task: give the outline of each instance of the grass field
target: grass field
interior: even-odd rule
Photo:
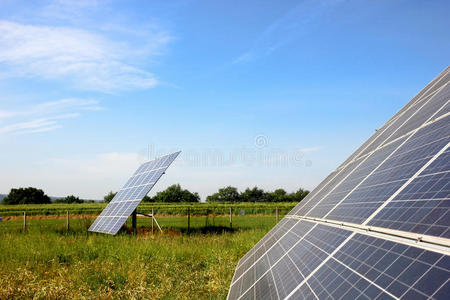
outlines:
[[[229,230],[229,218],[224,216],[207,217],[191,217],[191,234],[186,233],[186,217],[159,217],[158,220],[164,229],[163,233],[150,234],[151,219],[138,218],[138,227],[142,226],[137,237],[129,234],[125,230],[114,236],[88,233],[86,229],[94,219],[90,216],[81,216],[71,220],[69,232],[65,227],[65,219],[45,218],[34,217],[29,220],[27,233],[22,230],[23,223],[21,219],[0,222],[0,299],[49,298],[143,299],[225,299],[237,261],[276,223],[274,216],[252,216],[234,217],[233,222],[233,230]]]
[[[245,214],[268,214],[273,213],[277,207],[281,212],[288,213],[297,203],[288,202],[274,203],[262,203],[244,202],[242,203],[140,203],[138,210],[142,213],[150,213],[153,208],[157,214],[176,215],[185,215],[189,207],[192,214],[205,215],[213,212],[217,214],[228,214],[230,208],[232,208],[234,214],[238,214],[243,210]],[[53,203],[55,204],[4,205],[0,205],[0,216],[17,216],[23,214],[24,210],[29,215],[61,215],[69,211],[70,214],[84,215],[91,214],[99,214],[105,207],[107,203],[93,203],[71,204],[61,204]]]

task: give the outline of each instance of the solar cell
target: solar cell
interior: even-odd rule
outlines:
[[[450,116],[429,125],[421,129],[396,150],[391,157],[380,165],[376,171],[366,178],[362,184],[348,195],[347,195],[343,201],[325,216],[330,219],[361,224],[379,207],[397,191],[437,153],[448,143],[450,131]]]
[[[400,299],[448,299],[450,292],[450,148],[450,68],[447,68],[409,102],[321,183],[255,246],[239,262],[230,286],[228,299]]]
[[[142,200],[156,183],[166,170],[179,154],[181,152],[176,152],[142,164],[139,167],[123,187],[115,196],[90,227],[88,231],[111,234],[115,235],[120,229]]]
[[[428,167],[378,213],[369,223],[369,225],[424,234],[441,237],[450,238],[450,170],[450,152],[446,151]]]

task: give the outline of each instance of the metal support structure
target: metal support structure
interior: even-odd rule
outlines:
[[[232,229],[232,209],[231,207],[229,211],[230,221],[230,229]]]
[[[154,232],[154,217],[153,219],[154,214],[154,210],[152,207],[152,215],[151,213],[152,219],[152,235]]]
[[[137,233],[137,213],[135,209],[132,214],[132,221],[133,235],[136,235]]]
[[[289,215],[285,217],[292,219],[312,221],[312,222],[325,224],[333,227],[340,228],[370,236],[381,238],[404,244],[410,246],[417,247],[428,250],[441,253],[447,255],[450,253],[450,239],[408,232],[386,228],[358,224],[333,220],[309,217],[304,216]]]
[[[162,230],[158,222],[154,216],[155,215],[151,215],[143,213],[137,213],[137,215],[142,216],[148,217],[152,218],[152,223],[155,222],[159,230],[162,232]]]

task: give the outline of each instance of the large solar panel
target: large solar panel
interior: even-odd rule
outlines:
[[[179,151],[142,164],[119,191],[90,227],[88,231],[104,233],[115,235],[120,229],[142,200],[156,183],[170,165],[180,153]]]
[[[450,148],[450,68],[447,68],[421,91],[321,183],[239,261],[229,289],[228,299],[446,299],[450,299]]]

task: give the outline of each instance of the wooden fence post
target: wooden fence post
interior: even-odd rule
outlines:
[[[68,232],[70,227],[69,222],[69,212],[67,209],[66,216],[66,228]]]
[[[26,213],[24,210],[23,217],[24,217],[23,230],[26,231],[27,229],[26,214]]]
[[[231,206],[229,211],[230,219],[230,229],[232,229],[232,210]]]
[[[188,206],[188,229],[187,230],[189,234],[190,231],[190,209]]]
[[[278,223],[279,219],[279,214],[278,207],[276,207],[276,223]]]

